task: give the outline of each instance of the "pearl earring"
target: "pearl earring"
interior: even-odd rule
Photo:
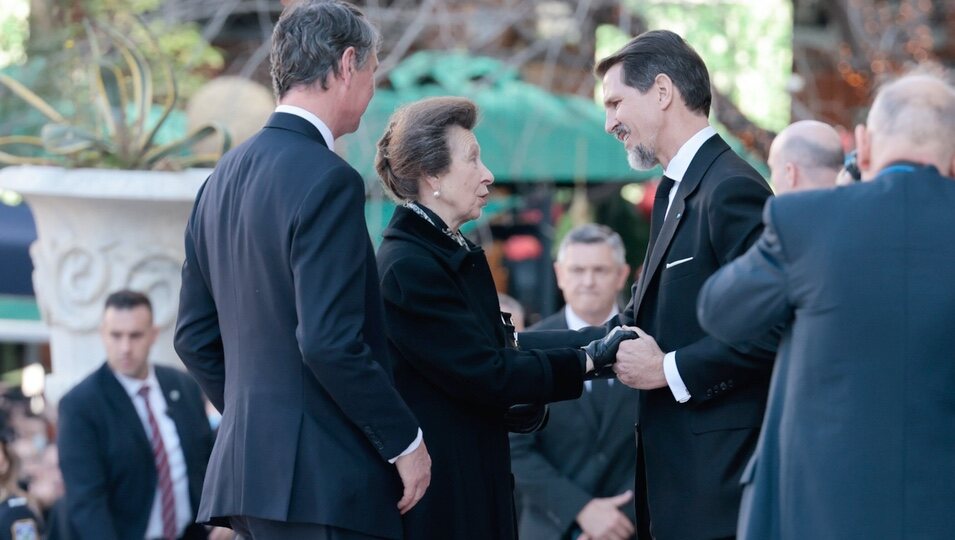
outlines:
[[[440,192],[439,190],[435,190],[433,193],[433,195],[435,198],[439,198],[440,196]]]

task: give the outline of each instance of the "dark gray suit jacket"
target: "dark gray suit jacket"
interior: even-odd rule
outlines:
[[[58,440],[59,462],[66,490],[64,512],[71,538],[104,540],[143,539],[156,490],[157,476],[151,444],[130,397],[105,362],[103,365],[69,391],[59,402],[59,429]],[[196,512],[213,440],[199,387],[187,374],[169,367],[155,366],[155,373],[168,407],[167,413],[175,423],[187,469],[191,508]],[[185,531],[184,538],[195,539],[207,537],[203,526],[191,526]]]
[[[549,422],[543,430],[529,434],[510,434],[512,468],[521,509],[519,519],[519,537],[523,540],[555,540],[567,537],[570,531],[577,529],[576,516],[592,498],[617,495],[633,488],[636,463],[636,449],[633,430],[638,404],[638,392],[617,381],[610,388],[605,407],[598,409],[591,398],[591,393],[585,391],[579,399],[550,404]],[[567,329],[565,308],[530,327],[529,331]],[[633,521],[635,517],[633,504],[626,504],[621,510]],[[607,381],[600,379],[591,383],[607,385]]]
[[[873,181],[838,189],[783,195],[767,204],[764,215],[766,229],[756,246],[708,280],[699,298],[699,321],[710,333],[729,342],[745,341],[779,325],[786,325],[759,445],[743,479],[746,485],[740,517],[739,538],[751,540],[822,538],[950,538],[955,530],[955,352],[955,210],[955,182],[931,168],[904,165],[889,168]]]
[[[204,488],[199,520],[238,515],[281,521],[324,524],[388,538],[401,537],[401,525],[397,506],[402,486],[394,466],[386,461],[400,454],[415,438],[418,424],[394,388],[383,325],[383,311],[373,250],[364,220],[364,184],[359,174],[326,146],[317,128],[298,116],[276,112],[261,132],[224,156],[198,196],[186,233],[186,254],[175,343],[177,352],[223,415]]]

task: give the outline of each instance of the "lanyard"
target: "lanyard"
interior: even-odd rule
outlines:
[[[898,173],[908,173],[916,171],[916,166],[901,164],[895,164],[884,168],[877,174],[876,178],[880,177],[884,175]]]
[[[905,173],[909,173],[914,172],[920,169],[937,174],[939,174],[938,169],[933,165],[905,163],[899,163],[897,162],[884,168],[873,178],[879,178],[886,174]]]

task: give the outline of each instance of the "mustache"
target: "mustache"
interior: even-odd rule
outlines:
[[[630,134],[630,130],[626,127],[622,125],[618,125],[610,131],[618,140],[622,140],[626,136]]]

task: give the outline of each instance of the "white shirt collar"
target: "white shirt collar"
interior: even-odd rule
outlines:
[[[117,379],[131,398],[137,397],[139,391],[144,384],[149,384],[151,393],[153,390],[162,392],[156,377],[154,367],[149,365],[147,377],[144,380],[132,378],[111,370]]]
[[[307,110],[296,106],[283,104],[276,107],[275,112],[292,114],[300,117],[308,121],[318,129],[324,139],[329,150],[334,151],[334,140],[333,135],[330,129],[319,117]]]
[[[578,330],[585,327],[592,326],[592,325],[584,320],[577,314],[573,310],[570,305],[565,305],[565,317],[569,330]],[[608,320],[619,313],[619,309],[615,302],[611,311],[604,319],[604,321]]]
[[[683,144],[671,160],[665,170],[665,176],[673,180],[678,183],[682,180],[692,160],[705,142],[716,134],[715,128],[708,125],[695,134]]]

